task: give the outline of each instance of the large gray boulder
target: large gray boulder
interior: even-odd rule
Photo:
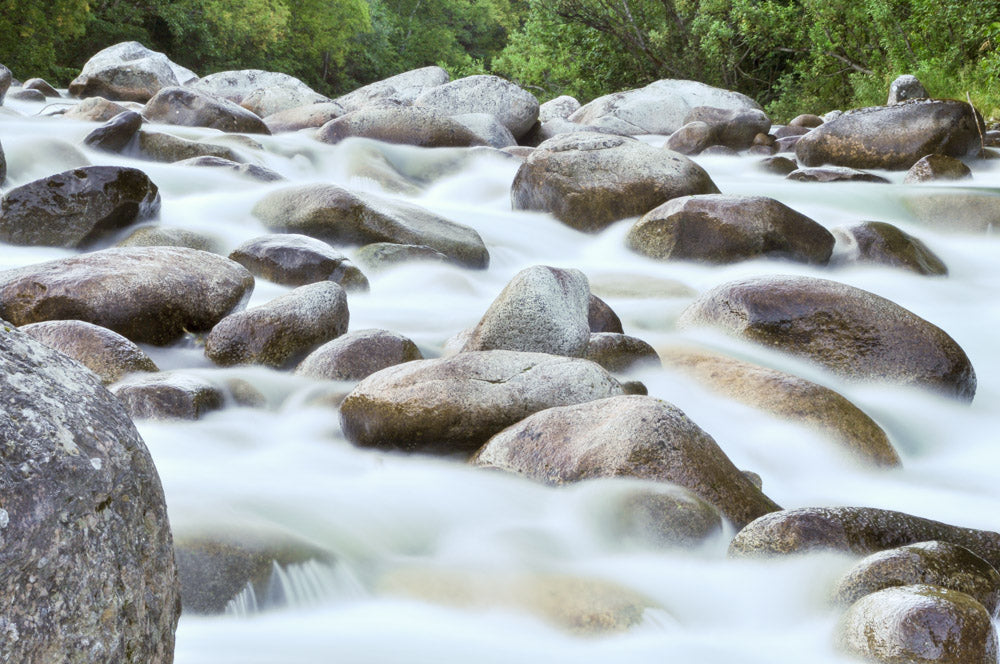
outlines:
[[[133,224],[158,216],[161,202],[157,187],[144,172],[134,168],[114,166],[86,166],[37,180],[11,190],[0,201],[0,241],[16,245],[74,247],[89,245]]]
[[[463,147],[486,145],[485,141],[460,121],[437,109],[390,105],[373,105],[340,116],[323,125],[316,133],[316,139],[326,143],[335,144],[349,137],[363,137],[390,143],[412,145],[423,147]]]
[[[107,122],[116,116],[129,110],[124,106],[99,96],[85,98],[79,103],[66,110],[62,117],[84,121],[99,122]]]
[[[729,282],[704,293],[682,313],[678,323],[681,327],[710,326],[738,337],[809,359],[846,378],[861,381],[881,381],[923,387],[970,402],[976,391],[976,378],[971,362],[960,346],[944,331],[893,302],[869,292],[837,282],[801,276],[763,276]]]
[[[377,101],[384,101],[396,102],[402,105],[410,105],[424,91],[447,83],[451,76],[439,66],[429,66],[399,74],[361,87],[334,100],[347,112],[357,110]]]
[[[834,236],[820,224],[774,199],[761,196],[733,196],[718,194],[707,194],[674,198],[644,214],[629,231],[626,242],[630,249],[646,256],[659,259],[683,259],[714,263],[728,263],[765,256],[823,265],[829,261],[834,245]]]
[[[212,96],[189,88],[172,86],[161,89],[147,103],[142,115],[149,121],[175,125],[212,128],[227,132],[262,134],[270,134],[270,130],[259,116],[230,101]]]
[[[807,133],[795,144],[795,152],[800,164],[811,167],[829,164],[858,169],[878,168],[893,170],[907,170],[927,154],[941,154],[953,157],[963,157],[980,150],[980,133],[984,126],[981,116],[966,103],[954,100],[913,100],[889,106],[863,108],[849,111]]]
[[[253,288],[253,277],[244,267],[221,256],[193,249],[170,247],[137,247],[108,249],[0,272],[0,316],[18,326],[41,321],[75,319],[93,323],[112,330],[137,343],[169,344],[187,332],[206,332],[231,311],[244,305]]]
[[[545,353],[581,358],[586,355],[590,334],[588,315],[590,296],[589,285],[585,274],[575,269],[568,270],[544,266],[533,266],[518,273],[501,292],[472,331],[462,351],[477,351],[498,349]]]
[[[632,134],[656,134],[669,135],[685,124],[685,119],[694,107],[705,106],[726,109],[746,109],[761,110],[759,104],[742,94],[712,87],[695,81],[665,79],[650,84],[643,88],[610,94],[596,99],[583,106],[568,118],[572,121],[580,124],[593,125],[618,132],[622,131]]]
[[[492,75],[472,75],[423,91],[413,102],[413,106],[432,108],[451,115],[474,113],[486,113],[493,116],[517,138],[524,136],[538,120],[539,104],[534,95],[513,83]]]
[[[622,386],[603,368],[587,360],[513,351],[496,350],[461,353],[450,358],[414,361],[384,369],[371,375],[356,386],[341,405],[341,424],[346,437],[359,446],[433,453],[472,453],[491,436],[535,412],[557,406],[573,404],[623,394]]]
[[[201,78],[188,86],[195,90],[231,101],[262,117],[290,109],[316,103],[329,102],[328,98],[316,92],[301,80],[287,74],[256,69],[217,72]]]
[[[347,290],[368,290],[369,284],[367,278],[344,254],[322,241],[308,236],[290,233],[284,233],[255,237],[241,244],[229,254],[229,258],[243,265],[255,276],[288,286],[300,286],[321,281],[333,281]]]
[[[88,369],[0,321],[0,390],[4,394],[0,423],[2,446],[0,524],[0,591],[5,601],[0,617],[3,658],[10,662],[169,664],[173,661],[174,635],[180,611],[179,590],[164,496],[152,459],[123,407]]]
[[[905,74],[897,77],[890,86],[887,102],[887,105],[895,105],[911,99],[925,99],[931,97],[921,82],[913,75]]]
[[[656,398],[629,395],[552,408],[535,413],[492,437],[473,458],[474,464],[518,473],[536,480],[558,484],[599,477],[629,477],[670,482],[686,487],[716,507],[739,528],[756,518],[781,508],[760,491],[728,458],[712,438],[674,406]]]
[[[716,185],[702,168],[683,155],[664,149],[657,149],[630,138],[605,134],[575,133],[555,137],[544,142],[520,165],[512,185],[511,198],[514,209],[550,212],[563,223],[582,231],[596,232],[623,218],[640,215],[673,198],[685,195],[719,193]]]
[[[23,326],[20,330],[34,339],[76,360],[98,375],[104,384],[110,384],[133,372],[157,372],[158,368],[151,358],[134,343],[117,333],[94,324],[76,320],[42,321]]]
[[[339,104],[335,102],[319,102],[276,112],[263,117],[263,121],[268,127],[272,134],[295,131],[310,128],[317,128],[345,114],[345,109]]]
[[[299,360],[318,346],[343,334],[348,329],[349,315],[346,294],[341,286],[331,281],[322,281],[299,287],[260,306],[231,314],[216,324],[205,340],[205,354],[218,365],[259,364],[276,368],[281,368]]]
[[[188,84],[198,78],[194,73],[170,61],[164,54],[150,50],[138,42],[123,42],[101,50],[87,61],[80,73],[69,85],[69,93],[77,98],[100,96],[110,100],[146,102],[162,88]]]
[[[749,107],[721,108],[710,106],[695,106],[685,118],[683,123],[704,122],[711,132],[711,145],[721,145],[737,150],[744,150],[750,148],[758,134],[768,134],[772,124],[770,118],[761,110]]]
[[[401,244],[424,245],[440,252],[459,264],[473,268],[485,268],[489,262],[489,254],[479,234],[471,228],[449,221],[413,204],[360,192],[352,192],[332,184],[321,184],[290,187],[271,192],[254,206],[253,213],[271,231],[299,233],[335,244],[361,245],[378,242]]]

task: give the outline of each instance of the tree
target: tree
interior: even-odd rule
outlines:
[[[12,70],[15,76],[26,78],[36,76],[47,77],[55,81],[67,79],[70,72],[64,67],[59,55],[67,44],[84,33],[88,10],[87,0],[50,0],[46,3],[35,0],[0,0],[0,61]]]

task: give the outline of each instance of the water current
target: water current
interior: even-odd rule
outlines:
[[[731,528],[696,549],[667,549],[616,535],[607,506],[635,483],[609,479],[556,489],[470,468],[457,461],[356,449],[342,437],[336,410],[310,399],[322,383],[262,368],[215,369],[196,346],[145,349],[163,369],[187,369],[213,378],[243,377],[267,396],[267,408],[228,407],[195,422],[137,421],[161,475],[175,537],[223,529],[285,536],[327,552],[334,563],[292,566],[277,577],[283,601],[268,606],[245,592],[222,617],[181,616],[176,645],[177,664],[529,662],[727,664],[831,664],[848,660],[834,649],[832,634],[841,611],[827,600],[832,584],[853,560],[832,554],[763,561],[730,560],[726,554]],[[413,338],[426,357],[438,356],[449,337],[474,324],[514,273],[535,264],[579,268],[620,316],[626,332],[659,347],[681,340],[803,376],[840,391],[883,426],[903,460],[901,469],[877,470],[860,466],[819,433],[714,395],[675,373],[656,368],[633,374],[654,395],[676,404],[715,439],[738,466],[760,474],[766,494],[784,507],[851,505],[890,508],[969,527],[1000,529],[1000,279],[1000,237],[992,233],[948,230],[949,219],[919,222],[900,201],[921,185],[902,185],[902,173],[882,173],[894,183],[805,184],[754,171],[752,156],[696,158],[724,193],[771,195],[829,228],[866,219],[892,222],[925,242],[950,268],[948,277],[926,277],[880,266],[812,267],[770,259],[720,266],[647,260],[624,248],[627,219],[594,236],[574,231],[545,214],[511,211],[509,189],[519,162],[493,154],[382,145],[357,138],[329,147],[301,133],[257,138],[264,150],[243,149],[248,159],[277,171],[294,183],[331,182],[353,189],[382,192],[379,182],[363,175],[376,158],[421,181],[419,192],[405,198],[480,232],[492,256],[489,270],[477,272],[428,262],[370,274],[371,292],[349,294],[351,329],[386,328]],[[838,280],[884,296],[943,328],[966,350],[978,375],[978,393],[971,407],[911,388],[851,384],[800,360],[710,333],[675,330],[675,319],[697,293],[734,278],[765,274],[803,274]],[[7,107],[25,115],[0,114],[0,136],[9,166],[8,188],[88,162],[126,164],[143,169],[159,187],[163,202],[160,223],[208,234],[226,254],[241,242],[268,232],[249,212],[261,196],[288,183],[261,184],[233,173],[150,162],[86,150],[80,140],[97,125],[45,116],[42,104],[9,101]],[[509,574],[565,574],[615,583],[649,598],[663,609],[649,610],[641,624],[623,633],[598,637],[569,634],[529,612],[506,606],[448,606],[392,593],[378,581],[387,574],[415,568],[497,577]],[[69,250],[4,246],[0,254],[3,269],[69,255]],[[999,162],[976,162],[970,187],[1000,187]],[[188,138],[219,139],[217,131],[162,126],[156,129]],[[258,279],[251,306],[289,290]]]

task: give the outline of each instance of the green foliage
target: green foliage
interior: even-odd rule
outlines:
[[[59,81],[64,80],[69,73],[59,55],[65,46],[83,33],[88,10],[87,0],[49,0],[45,3],[34,0],[0,0],[0,61],[13,71],[14,75],[23,79],[38,76],[47,77]]]

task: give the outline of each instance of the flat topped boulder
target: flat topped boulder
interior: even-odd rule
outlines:
[[[133,41],[120,43],[101,50],[87,61],[80,73],[69,85],[69,93],[77,98],[99,96],[110,100],[146,102],[162,88],[187,84],[198,78],[194,73],[172,62],[164,54],[150,50],[141,44]]]
[[[834,281],[798,276],[764,276],[729,282],[704,293],[682,313],[678,323],[681,327],[711,326],[732,335],[809,359],[846,378],[862,381],[882,381],[926,388],[970,402],[976,391],[976,377],[969,358],[958,344],[944,331],[895,303],[872,293]]]
[[[175,247],[136,247],[108,249],[0,272],[0,316],[18,326],[41,321],[75,319],[93,323],[112,330],[137,343],[167,344],[179,338],[186,332],[206,332],[230,312],[245,305],[253,287],[253,277],[245,268],[226,258],[199,250]]]
[[[587,132],[561,135],[544,142],[533,151],[519,168],[512,185],[511,200],[514,209],[549,212],[565,224],[586,232],[600,231],[617,220],[640,215],[673,198],[686,195],[718,193],[718,188],[703,169],[685,156],[669,150],[654,148],[631,138]]]
[[[260,117],[233,102],[185,87],[167,87],[157,92],[147,103],[143,113],[148,121],[176,125],[212,128],[227,132],[270,134],[270,130]]]
[[[600,477],[630,477],[675,483],[688,489],[715,506],[739,528],[756,518],[781,508],[763,494],[729,459],[713,439],[677,408],[666,402],[651,397],[626,395],[544,410],[528,417],[492,437],[473,458],[474,464],[514,472],[541,481],[559,484]]]
[[[62,662],[68,664],[88,664],[96,661],[129,664],[171,664],[174,652],[174,634],[180,612],[179,587],[163,490],[150,454],[121,403],[102,386],[98,377],[70,358],[0,321],[0,389],[4,400],[0,412],[0,485],[3,489],[0,510],[0,588],[5,606],[0,615],[3,658],[11,662]]]
[[[540,410],[623,394],[622,386],[603,368],[587,360],[504,350],[461,353],[450,358],[414,361],[384,369],[367,377],[347,396],[341,406],[341,422],[345,436],[359,446],[433,453],[471,453],[501,430]]]
[[[967,103],[954,100],[933,100],[918,99],[887,106],[863,108],[849,111],[807,133],[795,144],[795,152],[799,161],[808,168],[828,164],[858,169],[878,168],[892,170],[907,170],[927,154],[938,154],[954,157],[963,157],[979,151],[983,119]]]

